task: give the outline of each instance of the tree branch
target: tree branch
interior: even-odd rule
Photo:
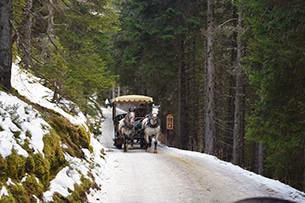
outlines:
[[[218,28],[220,28],[226,24],[232,21],[236,21],[239,19],[237,18],[231,18],[233,19],[229,19],[222,23],[223,24],[218,25]]]

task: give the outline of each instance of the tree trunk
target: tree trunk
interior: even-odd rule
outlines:
[[[181,62],[180,67],[181,65],[180,74],[180,95],[181,93],[180,102],[180,109],[181,107],[180,114],[180,124],[179,122],[180,128],[180,141],[181,139],[180,147],[183,149],[188,149],[189,132],[188,130],[187,121],[188,123],[187,114],[187,105],[188,91],[188,87],[187,72],[186,72],[188,64],[187,63],[187,56],[186,52],[187,48],[187,40],[185,36],[183,36],[181,42]]]
[[[42,51],[41,55],[45,58],[49,58],[50,57],[48,51],[48,45],[49,47],[50,43],[54,43],[54,37],[53,33],[54,23],[53,18],[54,20],[54,5],[53,0],[47,0],[46,6],[47,6],[48,13],[47,20],[47,27],[45,39],[43,40],[42,47]]]
[[[303,191],[305,191],[305,165],[304,165],[303,165]],[[304,160],[302,161],[304,162],[302,163],[305,164],[305,147],[304,146],[303,153],[303,158]]]
[[[244,136],[243,133],[244,132],[242,128],[243,127],[244,117],[243,111],[244,109],[244,101],[245,95],[243,85],[244,87],[244,77],[243,70],[241,64],[241,55],[242,43],[240,38],[242,30],[241,20],[241,16],[239,13],[238,17],[237,34],[238,32],[237,41],[237,62],[235,71],[235,79],[236,83],[235,88],[235,107],[234,118],[233,139],[233,147],[232,162],[235,164],[240,164],[240,158],[242,151],[242,140]]]
[[[257,149],[258,147],[257,151],[258,155],[257,156],[257,173],[259,174],[263,174],[264,162],[263,144],[261,140],[258,144]]]
[[[53,34],[54,20],[53,22],[54,16],[54,5],[53,0],[49,0],[47,5],[48,7],[48,22],[47,33],[50,41],[52,42],[54,37]]]
[[[0,85],[6,90],[10,91],[12,90],[11,83],[11,76],[12,56],[12,38],[11,40],[12,32],[12,27],[11,23],[12,15],[12,0],[2,0],[0,3]]]
[[[203,63],[202,65],[198,67],[197,80],[200,83],[197,83],[198,87],[197,98],[198,113],[197,114],[197,126],[198,124],[197,131],[197,150],[200,152],[204,152],[204,147],[205,149],[204,142],[204,135],[205,127],[204,125],[205,121],[205,116],[204,118],[205,113],[205,109],[203,108],[205,105],[205,100],[204,96],[205,88],[205,82],[204,84],[205,78],[205,69]],[[206,47],[205,46],[205,42],[204,45],[200,45],[200,46],[198,49],[203,49],[201,46]]]
[[[22,43],[23,51],[24,51],[22,59],[22,63],[24,63],[24,67],[26,70],[30,66],[31,56],[31,49],[32,27],[32,18],[33,18],[31,13],[32,5],[33,4],[32,0],[26,0],[26,6],[25,10],[26,14],[23,20],[23,25],[22,23],[23,29],[23,33],[22,31],[23,39],[22,37],[23,45]]]
[[[207,28],[207,53],[206,76],[206,95],[205,122],[205,152],[208,154],[214,154],[214,147],[215,125],[215,76],[214,53],[213,47],[214,37],[214,0],[208,0],[207,3],[207,23],[208,21]]]
[[[181,87],[182,81],[182,69],[181,65],[179,65],[178,70],[178,75],[177,80],[178,87],[177,92],[178,90],[177,99],[177,124],[179,125],[176,125],[177,133],[177,140],[178,148],[181,148],[181,136],[182,132],[181,128],[182,118],[182,91]],[[179,49],[179,56],[181,59],[183,49],[181,48],[182,44],[182,40],[180,39],[179,38],[177,45],[177,46]]]

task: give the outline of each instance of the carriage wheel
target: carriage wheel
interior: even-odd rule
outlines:
[[[122,149],[122,144],[118,144],[115,146],[119,149]]]
[[[115,145],[118,149],[122,149],[123,143],[121,139],[120,138],[116,138],[115,140],[114,138],[114,147]]]
[[[143,138],[141,139],[140,140],[140,147],[143,149],[146,145],[145,139]]]

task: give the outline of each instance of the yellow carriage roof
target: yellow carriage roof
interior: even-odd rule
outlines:
[[[112,98],[112,103],[125,102],[138,102],[149,103],[153,102],[153,98],[148,96],[138,95],[123,95],[125,96],[120,96],[113,99]]]

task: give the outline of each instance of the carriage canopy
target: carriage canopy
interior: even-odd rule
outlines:
[[[142,103],[147,104],[149,104],[153,102],[153,98],[148,96],[140,95],[123,95],[125,96],[120,96],[112,99],[111,102],[113,105],[113,110],[112,108],[113,114],[112,116],[114,120],[117,115],[122,114],[127,112],[129,108],[135,107]]]
[[[153,102],[153,98],[148,96],[138,95],[123,95],[125,96],[120,96],[113,99],[112,98],[112,103],[149,103]]]

